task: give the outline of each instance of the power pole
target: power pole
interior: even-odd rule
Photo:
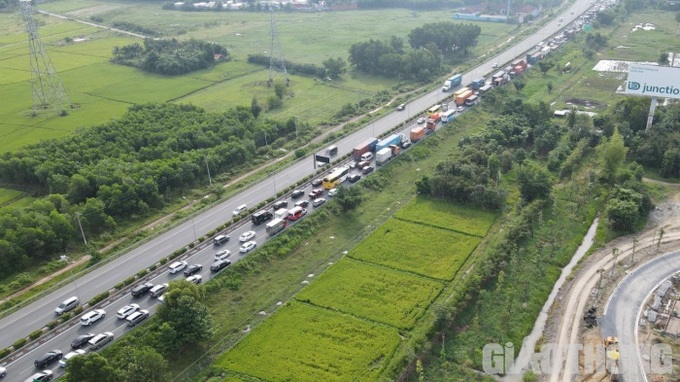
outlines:
[[[63,108],[71,106],[60,79],[50,60],[42,44],[38,31],[38,25],[34,16],[35,12],[31,0],[19,0],[22,17],[24,20],[29,39],[29,52],[33,106],[32,105],[34,117],[40,110],[54,110],[61,115],[65,115],[67,111]]]
[[[270,61],[268,86],[273,86],[273,80],[274,72],[280,72],[284,74],[286,85],[290,84],[285,64],[285,61],[278,37],[278,33],[272,10],[270,10],[270,27],[271,31],[270,52]]]
[[[87,242],[81,222],[80,218],[81,214],[82,213],[77,212],[76,215],[77,220],[80,230],[83,240],[85,245],[87,245]]]

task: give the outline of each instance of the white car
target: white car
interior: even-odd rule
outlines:
[[[326,199],[324,198],[316,198],[312,203],[312,204],[314,207],[318,207],[325,203],[326,201]]]
[[[82,355],[86,354],[85,350],[79,349],[76,350],[71,352],[67,354],[60,360],[59,361],[59,366],[63,368],[67,367],[67,361],[76,356]]]
[[[251,240],[252,239],[256,236],[256,232],[254,231],[246,231],[248,232],[244,232],[239,238],[239,241],[242,242],[246,242]]]
[[[338,190],[337,188],[333,188],[328,191],[328,195],[329,197],[333,197],[333,196],[337,195]]]
[[[419,119],[418,117],[417,124],[424,124],[426,120],[424,117],[420,117]]]
[[[233,211],[233,216],[235,217],[247,211],[247,205],[245,204],[243,204],[239,206]]]
[[[137,304],[133,303],[125,306],[119,310],[118,311],[116,315],[119,319],[124,319],[133,313],[139,310],[140,306]]]
[[[185,261],[178,261],[173,263],[169,266],[169,270],[171,274],[174,274],[179,272],[186,268],[189,264]]]
[[[257,244],[255,241],[249,241],[245,243],[239,248],[239,251],[242,253],[246,253],[256,248]]]
[[[200,275],[193,275],[186,278],[186,281],[191,282],[195,284],[200,284],[202,281],[202,276]]]
[[[106,312],[102,309],[96,309],[94,310],[89,312],[83,315],[80,320],[80,324],[83,326],[89,326],[96,322],[97,321],[105,317]]]
[[[4,378],[5,377],[7,373],[7,369],[4,367],[0,366],[0,379]]]
[[[224,260],[230,257],[231,255],[230,251],[228,250],[223,250],[218,252],[214,255],[214,259],[215,261]]]

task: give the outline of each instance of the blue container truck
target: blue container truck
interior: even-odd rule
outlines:
[[[473,90],[478,90],[485,85],[485,79],[483,78],[478,78],[480,79],[473,80],[470,86]]]
[[[442,90],[443,92],[447,92],[452,89],[461,84],[462,82],[462,76],[461,74],[457,74],[447,79],[444,84]]]
[[[384,139],[379,141],[376,146],[376,150],[379,151],[390,146],[391,145],[396,145],[398,146],[401,142],[403,138],[403,135],[399,134],[393,134]]]

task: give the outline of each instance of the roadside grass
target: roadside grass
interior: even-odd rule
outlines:
[[[292,301],[280,310],[243,339],[233,351],[225,354],[216,361],[219,366],[247,375],[251,375],[270,381],[346,381],[349,375],[354,380],[375,381],[384,367],[385,360],[390,358],[400,342],[398,331],[394,328],[374,323],[344,314]]]
[[[424,276],[445,280],[451,280],[474,249],[480,243],[480,238],[422,224],[406,222],[396,219],[390,219],[379,227],[372,235],[367,238],[358,246],[350,251],[349,256],[355,259],[366,261],[404,271],[411,272]]]
[[[373,321],[383,323],[401,329],[410,329],[421,316],[442,289],[442,283],[433,280],[358,261],[349,258],[345,258],[332,266],[295,297],[296,300],[308,303]]]
[[[475,236],[484,237],[498,215],[496,212],[481,210],[462,205],[454,204],[444,201],[421,197],[417,197],[410,202],[409,205],[401,209],[395,214],[395,218],[407,221],[416,222]]]

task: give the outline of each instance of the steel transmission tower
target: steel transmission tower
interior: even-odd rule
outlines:
[[[273,15],[273,11],[270,10],[270,24],[271,34],[270,57],[270,61],[268,85],[270,87],[273,83],[274,72],[280,72],[284,74],[286,85],[289,85],[289,80],[282,51],[278,37],[278,33],[275,21]]]
[[[64,108],[70,106],[70,102],[65,92],[60,79],[42,45],[38,31],[38,26],[34,17],[35,11],[30,0],[20,0],[20,5],[21,13],[24,19],[29,39],[29,51],[31,78],[33,105],[33,116],[40,110],[53,110],[62,115],[66,114]]]

